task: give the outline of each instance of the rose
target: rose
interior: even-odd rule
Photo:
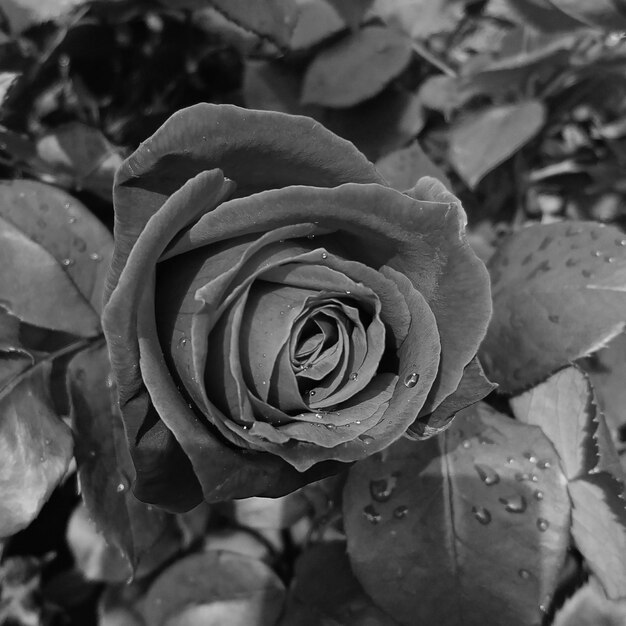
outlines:
[[[465,215],[457,199],[433,178],[423,178],[405,194],[388,188],[373,166],[351,145],[308,118],[203,104],[176,113],[121,166],[114,181],[115,251],[109,275],[103,321],[129,445],[136,470],[135,493],[140,499],[174,510],[184,510],[200,502],[258,495],[277,496],[385,448],[404,434],[423,438],[442,430],[456,411],[482,397],[490,389],[475,358],[491,312],[487,272],[464,239]]]

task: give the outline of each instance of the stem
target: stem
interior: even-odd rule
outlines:
[[[412,49],[420,56],[438,69],[449,77],[456,78],[458,73],[443,61],[434,56],[427,48],[417,41],[412,41]]]
[[[70,344],[54,352],[39,360],[8,382],[4,387],[0,388],[0,397],[8,395],[12,391],[28,376],[37,368],[43,364],[48,363],[56,359],[79,351],[101,339],[101,334],[94,338],[84,339]]]

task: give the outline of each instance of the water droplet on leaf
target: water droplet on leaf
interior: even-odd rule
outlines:
[[[489,486],[499,483],[500,478],[496,471],[491,467],[487,465],[481,464],[475,464],[475,468],[479,476],[483,483]]]
[[[503,498],[499,498],[499,501],[504,504],[506,512],[515,513],[522,513],[526,511],[527,505],[526,499],[520,495],[516,495]]]
[[[482,507],[476,507],[472,507],[472,512],[475,518],[480,524],[484,525],[488,525],[491,521],[492,517],[490,512],[486,508]]]
[[[408,507],[404,505],[402,505],[397,507],[394,509],[393,514],[394,518],[399,519],[403,519],[408,513]]]
[[[389,478],[384,478],[370,481],[370,493],[372,498],[378,502],[387,502],[392,496],[397,484],[397,474],[393,473]]]
[[[363,508],[363,514],[369,523],[373,524],[378,524],[382,518],[379,512],[370,504]]]

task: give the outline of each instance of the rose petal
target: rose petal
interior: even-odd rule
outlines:
[[[330,230],[342,231],[341,238],[344,247],[350,251],[354,259],[375,268],[386,265],[406,275],[431,305],[436,317],[442,344],[442,360],[436,385],[423,410],[424,414],[432,412],[440,402],[457,388],[465,367],[474,356],[486,330],[491,312],[489,278],[483,263],[478,259],[465,239],[463,222],[465,218],[457,203],[447,204],[415,200],[404,194],[375,185],[346,185],[331,189],[293,187],[269,191],[223,203],[216,211],[204,216],[178,240],[171,253],[176,254],[238,235],[269,230],[304,221],[315,215],[319,223]],[[263,206],[272,206],[272,212],[263,212]]]
[[[199,175],[181,188],[146,225],[131,251],[126,265],[103,313],[103,326],[107,339],[113,370],[116,376],[120,405],[137,474],[137,492],[141,494],[141,482],[146,476],[152,484],[157,475],[178,491],[172,491],[173,507],[185,507],[197,504],[199,496],[198,484],[191,471],[186,471],[183,463],[180,474],[168,474],[157,469],[157,465],[166,466],[181,459],[180,451],[167,433],[164,439],[159,439],[160,445],[153,446],[153,439],[145,440],[149,447],[145,453],[137,451],[141,436],[158,422],[152,413],[149,425],[146,421],[150,413],[150,402],[139,366],[139,350],[136,328],[139,303],[146,286],[145,277],[152,272],[160,255],[171,238],[172,233],[176,233],[207,207],[222,200],[231,188],[219,171],[213,170]],[[163,492],[171,491],[166,487]]]
[[[216,105],[203,103],[181,110],[172,116],[122,164],[115,177],[114,190],[116,247],[107,284],[105,302],[110,296],[126,263],[128,255],[147,222],[161,207],[170,195],[182,187],[185,182],[201,172],[219,167],[227,177],[236,180],[240,195],[295,184],[306,184],[331,187],[347,182],[384,182],[373,166],[351,143],[338,137],[310,118],[271,112],[252,111],[229,105]]]
[[[457,412],[472,405],[481,400],[498,386],[489,381],[485,376],[482,368],[476,356],[466,367],[458,388],[439,405],[431,414],[418,418],[408,430],[406,434],[413,439],[423,439],[437,434],[446,428],[450,424],[451,420]]]

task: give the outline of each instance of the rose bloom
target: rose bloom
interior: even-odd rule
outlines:
[[[202,103],[176,113],[123,163],[114,181],[115,250],[108,281],[103,320],[123,419],[136,472],[134,491],[139,499],[179,512],[201,502],[253,496],[280,496],[381,450],[405,434],[423,439],[444,429],[455,412],[480,399],[491,389],[475,357],[492,312],[488,274],[465,239],[465,215],[458,200],[433,178],[422,177],[413,189],[402,193],[388,187],[373,165],[351,145],[309,118]]]

